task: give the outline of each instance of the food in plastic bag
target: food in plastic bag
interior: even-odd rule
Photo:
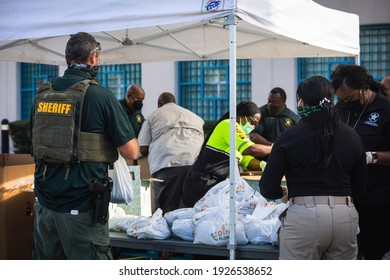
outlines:
[[[139,239],[166,239],[171,236],[171,232],[166,221],[162,216],[162,211],[159,207],[155,212],[152,217],[147,218],[145,217],[141,217],[132,223],[126,232],[129,236],[138,238]]]
[[[118,159],[113,165],[114,168],[108,170],[108,174],[111,178],[113,182],[113,188],[111,194],[111,202],[121,204],[130,204],[134,197],[133,191],[132,178],[125,160],[119,153]]]
[[[202,244],[220,246],[229,244],[230,229],[229,224],[229,213],[228,209],[219,207],[212,207],[214,208],[209,208],[200,213],[196,214],[193,220],[195,225],[195,233],[194,244],[198,243]],[[237,244],[247,244],[248,240],[245,234],[245,229],[243,224],[238,220],[236,223],[236,236]],[[199,217],[195,217],[197,215]]]
[[[109,210],[109,216],[110,217],[108,223],[110,232],[111,231],[122,232],[126,232],[129,227],[135,220],[139,218],[139,216],[127,214],[125,212],[122,208],[118,207]]]
[[[220,182],[211,188],[200,200],[196,202],[193,208],[198,212],[200,212],[210,207],[218,207],[222,205],[224,205],[228,206],[229,204],[229,193],[230,183],[229,178],[222,181]]]
[[[195,231],[195,225],[192,219],[178,219],[173,221],[172,228],[172,234],[184,240],[189,241],[194,241]]]
[[[194,208],[181,208],[165,213],[164,216],[165,220],[166,220],[169,227],[172,227],[174,221],[178,219],[190,219],[194,216],[196,212],[195,212]]]
[[[194,244],[204,244],[208,245],[221,246],[229,244],[229,239],[230,233],[229,224],[224,222],[225,221],[202,221],[196,228],[195,233]],[[245,229],[243,224],[239,221],[237,221],[236,226],[236,240],[238,245],[247,244],[248,240],[245,234]]]
[[[273,244],[277,243],[278,239],[277,233],[279,228],[281,224],[278,218],[272,218],[274,219],[248,221],[245,225],[245,229],[246,233],[249,243],[254,244],[265,244],[269,243]]]
[[[281,223],[279,219],[279,215],[286,209],[287,209],[288,205],[283,203],[278,204],[264,200],[262,203],[258,204],[252,215],[248,215],[242,220],[244,221],[246,234],[248,238],[249,243],[256,244],[260,244],[269,243],[276,244],[278,241],[278,231],[281,225]]]

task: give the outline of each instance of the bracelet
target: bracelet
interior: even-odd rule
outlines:
[[[372,152],[372,164],[376,164],[378,160],[378,154],[376,152]]]

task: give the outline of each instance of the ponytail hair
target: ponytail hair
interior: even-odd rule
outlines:
[[[323,77],[319,76],[313,76],[299,84],[297,91],[297,95],[303,101],[305,105],[314,108],[318,108],[315,112],[307,116],[301,118],[301,122],[307,122],[310,128],[315,131],[316,138],[315,142],[317,146],[314,158],[306,164],[307,171],[313,171],[319,168],[324,168],[329,165],[334,151],[334,147],[335,131],[339,123],[338,117],[334,110],[334,89],[331,83]]]

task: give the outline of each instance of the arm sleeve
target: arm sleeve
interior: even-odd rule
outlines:
[[[236,122],[236,150],[241,154],[249,147],[253,145],[255,145],[254,144],[244,132],[238,124]]]
[[[243,156],[242,157],[240,163],[239,161],[241,168],[242,166],[243,170],[247,170],[249,164],[252,159],[254,159],[254,157],[249,155],[245,155]]]
[[[140,133],[139,133],[138,137],[138,141],[140,146],[149,146],[152,140],[151,128],[150,124],[148,120],[146,120],[141,127]]]
[[[114,95],[111,93],[107,94],[105,116],[106,122],[105,129],[107,133],[111,138],[114,144],[118,147],[122,145],[135,138],[135,134],[133,129],[127,118],[126,114],[122,108],[119,102]]]
[[[280,186],[281,182],[286,170],[288,165],[285,150],[285,148],[280,145],[276,142],[275,143],[271,153],[268,159],[266,167],[261,177],[259,184],[260,191],[261,195],[268,199],[277,199],[283,197],[283,192]]]
[[[367,172],[366,155],[364,147],[362,141],[361,142],[361,155],[360,157],[355,164],[352,171],[351,180],[351,184],[353,192],[353,198],[357,198],[366,192],[367,180]]]

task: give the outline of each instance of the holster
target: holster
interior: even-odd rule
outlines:
[[[94,180],[91,181],[89,186],[92,193],[94,206],[94,223],[98,223],[105,224],[108,222],[109,216],[109,211],[108,211],[111,195],[113,184],[111,177],[106,177],[106,178]]]

